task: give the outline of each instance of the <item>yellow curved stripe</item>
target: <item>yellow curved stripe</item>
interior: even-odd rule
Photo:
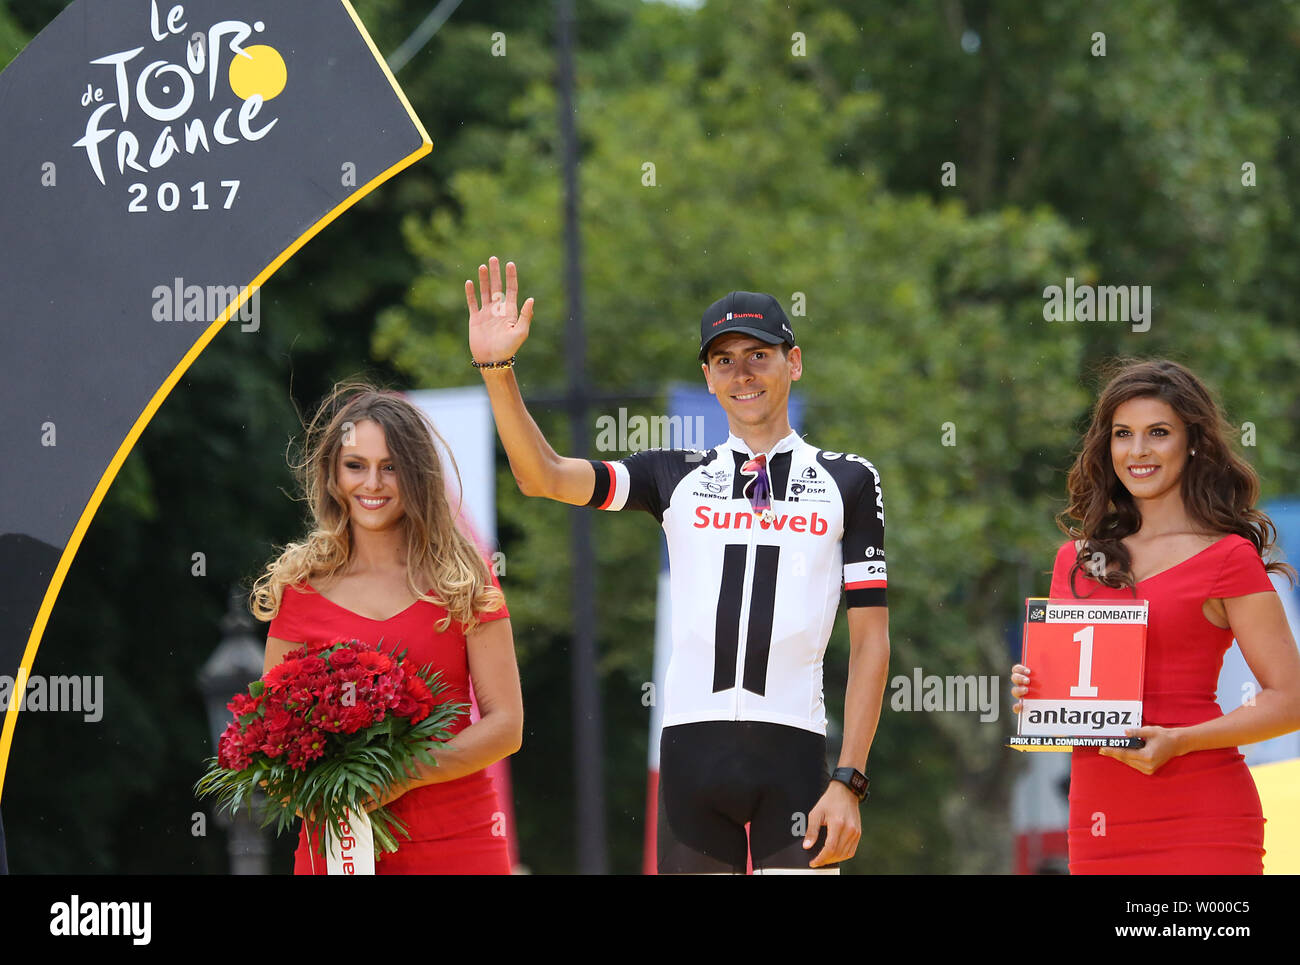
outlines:
[[[225,324],[243,305],[253,290],[258,288],[294,254],[341,214],[383,183],[431,152],[432,142],[349,1],[340,0],[387,78],[423,141],[419,148],[369,181],[320,219],[276,257],[240,294],[200,337],[163,382],[130,430],[107,467],[81,515],[65,547],[40,607],[26,646],[0,736],[0,795],[2,799],[8,758],[19,713],[20,697],[24,691],[17,688],[20,681],[24,684],[30,675],[40,641],[65,577],[85,534],[107,491],[140,435],[177,382]]]

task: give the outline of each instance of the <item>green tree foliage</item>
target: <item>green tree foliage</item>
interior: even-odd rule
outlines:
[[[1284,119],[1294,115],[1296,88],[1293,70],[1300,11],[1294,4],[1272,5],[1242,17],[1233,6],[1207,0],[1075,4],[1067,0],[1027,3],[917,5],[896,1],[848,0],[829,12],[813,2],[793,3],[767,20],[773,32],[809,31],[808,73],[827,105],[858,92],[873,92],[886,106],[842,145],[847,160],[875,159],[890,191],[965,200],[977,211],[1048,204],[1084,239],[1086,260],[1074,276],[1079,284],[1150,285],[1156,303],[1150,332],[1138,333],[1116,323],[1081,323],[1088,344],[1078,376],[1091,386],[1096,362],[1114,355],[1170,356],[1185,361],[1219,390],[1236,422],[1254,422],[1261,441],[1248,455],[1263,475],[1266,494],[1283,493],[1298,467],[1298,398],[1290,388],[1300,349],[1292,306],[1297,277],[1297,148]],[[942,186],[939,173],[945,161],[956,164],[956,186]],[[1062,285],[1065,278],[1043,275],[1041,285]],[[1246,163],[1253,165],[1255,185],[1247,185]]]

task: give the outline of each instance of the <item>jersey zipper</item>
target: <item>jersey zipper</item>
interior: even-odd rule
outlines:
[[[744,685],[744,671],[748,640],[749,612],[752,601],[753,579],[756,551],[755,537],[760,527],[760,514],[754,511],[751,505],[750,510],[753,517],[748,544],[742,587],[742,599],[740,611],[740,626],[738,630],[739,647],[738,645],[735,685],[735,698],[733,702],[733,721],[740,721],[740,706]],[[770,481],[771,473],[772,452],[785,440],[781,439],[765,456]],[[775,487],[771,494],[772,512],[776,513]],[[751,458],[759,454],[752,454]]]
[[[744,672],[748,639],[749,613],[752,600],[753,574],[756,553],[755,536],[759,526],[759,516],[755,512],[747,550],[746,563],[743,575],[742,594],[738,632],[739,645],[737,651],[737,664],[735,668],[735,697],[733,703],[733,721],[740,720],[740,704],[744,686]]]

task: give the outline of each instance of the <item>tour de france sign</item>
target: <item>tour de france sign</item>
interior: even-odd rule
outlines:
[[[66,7],[0,75],[0,200],[7,250],[0,262],[0,402],[13,472],[0,473],[0,675],[26,680],[65,574],[106,490],[155,411],[204,347],[234,318],[226,337],[259,338],[258,289],[303,244],[363,196],[432,149],[427,135],[347,0],[81,0]],[[8,705],[0,738],[0,792],[19,707],[19,699]]]

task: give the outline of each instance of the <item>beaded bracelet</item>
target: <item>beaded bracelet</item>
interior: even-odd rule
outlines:
[[[471,359],[471,365],[479,369],[493,369],[512,368],[517,356],[511,356],[508,360],[495,362],[482,363]]]

